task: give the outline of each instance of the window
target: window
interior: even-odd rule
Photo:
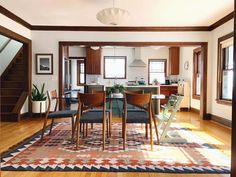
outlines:
[[[104,56],[104,79],[125,79],[126,77],[126,56]]]
[[[226,103],[231,104],[232,99],[233,79],[233,33],[231,33],[218,39],[218,70],[217,89],[217,101],[220,103]]]
[[[193,92],[192,97],[195,99],[200,99],[201,87],[201,69],[200,71],[201,63],[201,47],[200,47],[196,49],[194,49],[193,54],[193,87],[192,87],[193,89],[192,94]]]
[[[165,83],[166,69],[166,60],[164,59],[149,59],[149,65],[148,74],[149,78],[148,83],[151,84],[156,80],[161,84],[164,84]]]
[[[84,60],[77,60],[77,85],[85,84],[85,65]]]

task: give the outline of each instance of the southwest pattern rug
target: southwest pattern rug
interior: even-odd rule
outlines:
[[[41,143],[40,138],[40,132],[35,135],[14,149],[4,154],[1,159],[1,170],[10,171],[87,171],[120,172],[150,172],[173,173],[230,173],[230,158],[218,149],[214,145],[206,143],[203,138],[195,134],[191,129],[182,127],[177,124],[172,129],[180,136],[186,139],[188,143],[163,143],[159,145],[154,145],[154,150],[150,152],[150,147],[149,140],[145,138],[144,128],[139,125],[128,125],[127,132],[127,144],[125,152],[123,149],[121,134],[121,124],[117,123],[113,125],[112,137],[107,139],[105,151],[102,151],[102,142],[101,125],[95,125],[93,129],[89,129],[88,137],[80,140],[80,146],[78,150],[75,149],[75,145],[70,142],[71,134],[71,127],[70,123],[65,122],[56,124],[53,128],[51,135],[48,135],[49,130]]]

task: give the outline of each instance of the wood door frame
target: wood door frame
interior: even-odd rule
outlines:
[[[232,142],[231,147],[231,177],[236,177],[236,118],[236,109],[233,109],[234,108],[236,108],[236,35],[234,32],[234,53],[233,51],[234,61],[233,84],[233,91],[232,104],[232,125],[231,142]],[[235,12],[234,15],[234,31],[236,31],[236,25]],[[236,0],[234,0],[234,9],[236,9]]]
[[[207,54],[208,46],[208,42],[103,42],[93,41],[95,42],[89,41],[59,41],[59,90],[59,94],[61,97],[63,92],[64,93],[63,81],[62,72],[62,57],[63,47],[68,46],[77,46],[82,45],[87,47],[90,46],[102,46],[106,45],[111,46],[133,46],[133,47],[137,46],[141,47],[158,45],[163,46],[180,47],[187,46],[197,46],[197,45],[201,46],[202,50],[201,65],[202,76],[201,77],[201,86],[200,107],[200,117],[205,120],[206,120],[210,119],[207,113],[207,102],[206,104],[207,98],[207,62],[208,58]],[[62,98],[59,102],[59,108],[62,109]]]
[[[29,39],[21,35],[6,28],[2,26],[0,26],[0,34],[15,40],[20,42],[23,43],[23,56],[27,59],[26,62],[27,60],[26,66],[27,64],[27,79],[26,81],[27,83],[25,87],[25,91],[29,92],[28,93],[28,112],[31,117],[32,113],[31,99],[32,81],[32,41]]]

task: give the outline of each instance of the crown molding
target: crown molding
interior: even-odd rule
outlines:
[[[2,6],[0,4],[0,13],[4,15],[14,21],[18,23],[31,30],[31,24],[30,24],[24,20],[8,10]]]
[[[110,26],[57,26],[37,25],[32,25],[27,22],[13,13],[2,6],[0,4],[0,13],[6,16],[16,22],[31,30],[46,31],[100,31],[121,32],[172,32],[193,31],[211,31],[225,23],[233,18],[234,18],[234,12],[232,12],[226,16],[209,26],[177,26],[173,27],[163,26],[158,27],[150,26],[116,26],[118,27]]]

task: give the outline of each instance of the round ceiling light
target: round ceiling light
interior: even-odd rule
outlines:
[[[125,24],[127,21],[129,16],[129,12],[123,9],[118,8],[114,8],[114,7],[112,8],[107,8],[102,10],[98,12],[96,16],[97,20],[98,20],[102,23],[106,25],[118,25]]]

